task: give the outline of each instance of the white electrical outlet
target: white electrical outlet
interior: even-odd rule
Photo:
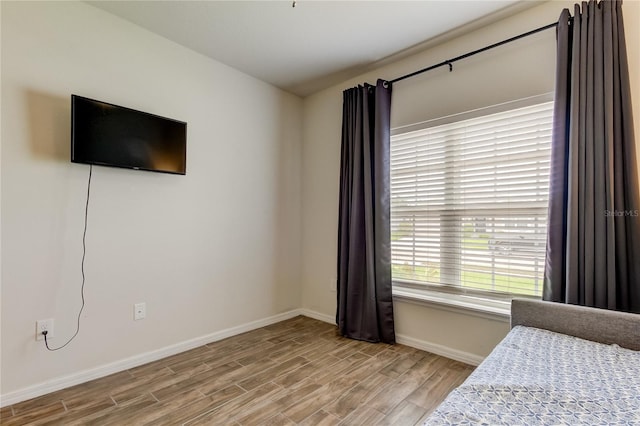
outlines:
[[[330,291],[335,292],[337,291],[337,278],[333,277],[331,279],[330,277],[329,283],[330,287]]]
[[[47,330],[47,340],[48,340],[54,337],[54,319],[45,319],[36,321],[36,341],[44,340],[44,336],[42,333]]]
[[[140,302],[142,303],[138,303],[134,304],[134,320],[140,320],[145,318],[146,316],[146,303],[144,302]]]

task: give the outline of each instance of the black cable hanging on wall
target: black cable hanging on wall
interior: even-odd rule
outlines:
[[[67,342],[60,346],[55,348],[50,347],[48,341],[47,337],[48,331],[41,332],[44,336],[45,346],[48,351],[56,351],[62,349],[71,343],[79,333],[81,316],[85,306],[85,297],[84,293],[85,283],[85,267],[84,269],[86,254],[86,240],[88,217],[88,213],[90,196],[92,172],[92,164],[90,164],[87,186],[87,191],[84,218],[84,227],[82,237],[82,248],[83,248],[81,264],[81,271],[82,279],[80,295],[81,297],[81,307],[78,314],[76,331]]]

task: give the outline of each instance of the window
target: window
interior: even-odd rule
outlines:
[[[541,296],[545,261],[550,149],[553,101],[527,106],[502,105],[500,112],[485,109],[479,113],[454,116],[428,123],[417,130],[395,132],[391,139],[391,234],[393,282],[450,289],[457,291]]]

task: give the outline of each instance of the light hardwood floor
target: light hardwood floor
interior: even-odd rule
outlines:
[[[473,367],[403,345],[372,344],[344,338],[338,335],[335,326],[302,316],[204,346],[126,371],[3,408],[0,412],[0,424],[5,425],[44,424],[71,425],[176,425],[414,425],[427,417],[449,392],[469,375]]]

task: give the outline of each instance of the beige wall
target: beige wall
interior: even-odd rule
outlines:
[[[330,316],[335,314],[336,293],[330,290],[330,283],[335,277],[340,150],[340,138],[342,91],[365,81],[375,82],[376,78],[390,79],[557,20],[563,7],[572,7],[573,1],[546,2],[496,23],[442,44],[414,56],[385,66],[304,99],[303,199],[303,307]],[[406,125],[432,118],[511,100],[553,91],[555,68],[555,32],[550,30],[457,63],[452,74],[445,68],[397,83],[393,88],[392,127]],[[509,329],[506,320],[494,320],[430,306],[396,301],[395,306],[397,320],[396,331],[401,336],[430,346],[449,348],[452,352],[470,354],[469,358],[486,356]],[[635,124],[638,136],[640,104],[640,60],[638,53],[640,46],[640,2],[627,0],[624,5],[634,98]]]
[[[300,307],[300,234],[301,208],[300,185],[302,100],[82,2],[2,2],[2,165],[2,276],[1,391],[4,396],[33,385],[45,385],[51,381]],[[89,166],[70,163],[70,94],[75,93],[189,122],[187,176],[179,176],[94,166],[87,238],[85,305],[80,333],[74,342],[62,351],[49,353],[34,339],[36,319],[54,318],[56,338],[50,342],[55,347],[72,335],[80,303],[80,265],[84,206]],[[133,303],[147,303],[147,319],[133,322]]]
[[[627,51],[629,63],[629,73],[631,77],[631,87],[633,106],[635,135],[637,154],[639,159],[638,164],[639,176],[640,174],[640,0],[626,0],[623,4],[625,30],[625,34],[627,45]]]

